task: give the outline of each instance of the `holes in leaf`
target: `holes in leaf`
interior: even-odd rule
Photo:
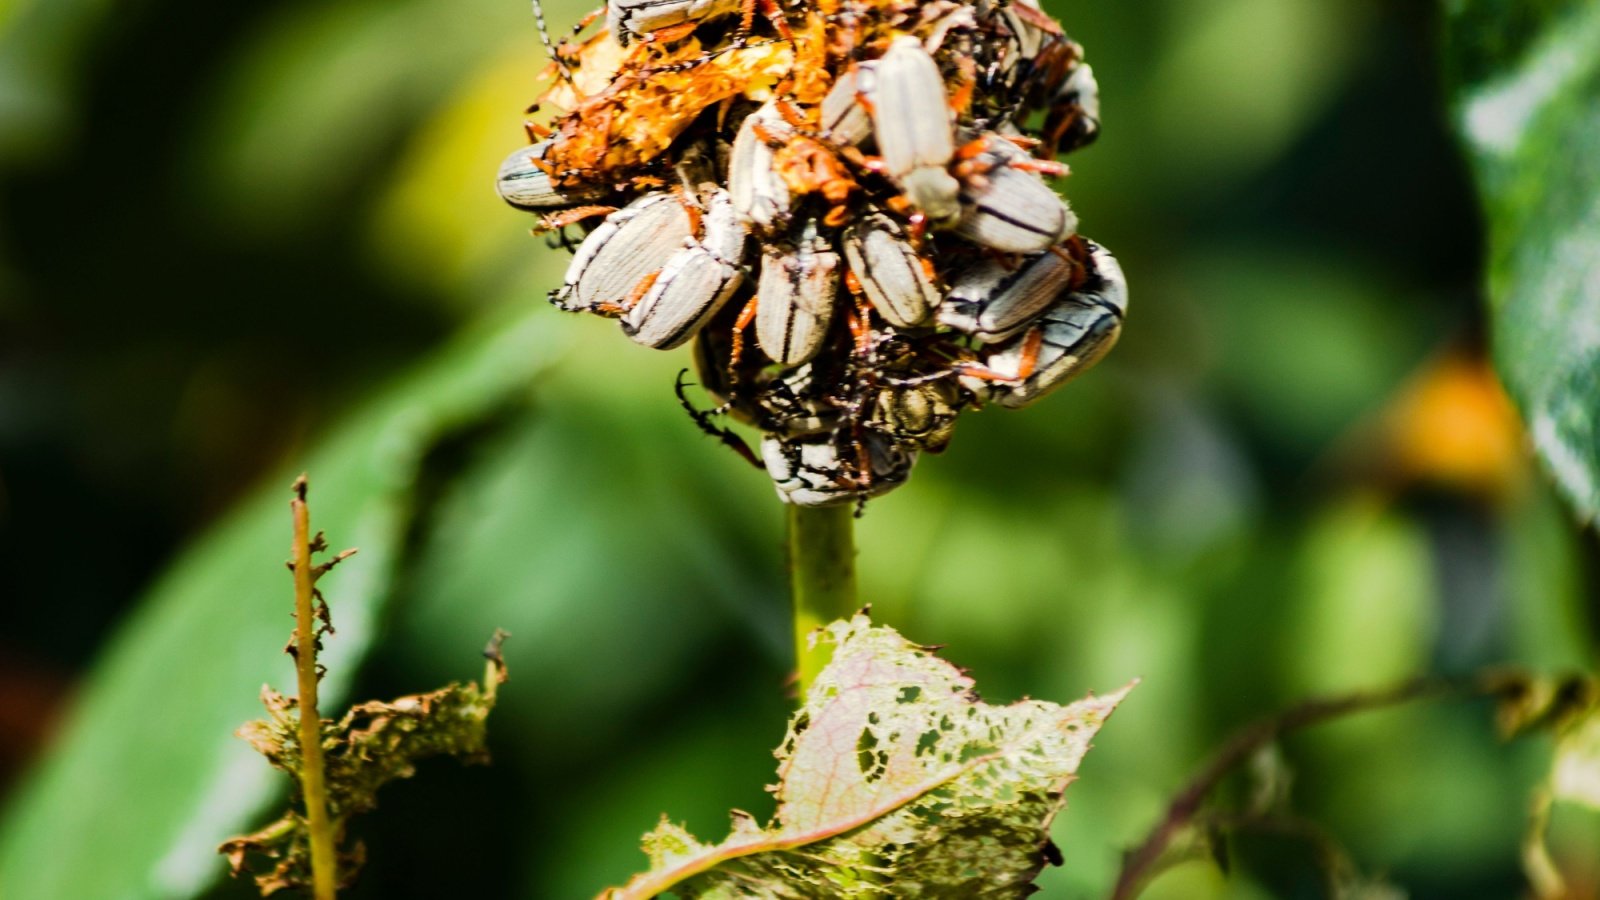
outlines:
[[[870,728],[863,728],[857,743],[857,760],[864,779],[870,783],[882,778],[886,771],[888,759],[887,751],[878,749],[879,742],[875,732]]]

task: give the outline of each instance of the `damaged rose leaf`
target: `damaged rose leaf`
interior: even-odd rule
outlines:
[[[978,700],[972,680],[930,651],[859,615],[818,632],[818,640],[834,645],[832,659],[813,685],[775,754],[779,760],[776,816],[765,828],[744,812],[733,812],[732,832],[723,843],[709,846],[666,819],[643,839],[651,870],[601,895],[601,900],[645,900],[668,890],[683,898],[862,898],[882,896],[884,884],[893,884],[896,897],[1025,897],[1046,862],[1060,859],[1048,831],[1093,736],[1131,687],[1064,706],[1030,699],[999,707]]]

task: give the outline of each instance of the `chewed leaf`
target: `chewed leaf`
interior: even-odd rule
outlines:
[[[818,637],[835,645],[832,659],[813,685],[779,749],[778,809],[773,823],[762,829],[746,814],[735,812],[731,834],[722,844],[708,846],[666,820],[644,839],[652,870],[602,894],[602,900],[645,900],[670,889],[682,898],[741,898],[880,897],[888,884],[896,897],[1023,898],[1052,851],[1047,832],[1093,736],[1132,686],[1065,706],[1031,700],[995,707],[978,700],[972,680],[928,649],[914,645],[892,630],[859,617],[828,626]]]
[[[498,648],[503,634],[498,632],[487,653],[490,662],[483,683],[455,683],[428,693],[356,704],[338,720],[323,720],[323,744],[330,811],[341,834],[350,818],[376,808],[378,790],[391,781],[412,777],[417,761],[446,754],[467,763],[486,761],[486,721],[495,704],[498,684],[506,680],[506,670]],[[292,808],[273,823],[251,834],[231,838],[219,847],[236,877],[257,861],[255,881],[263,896],[288,888],[306,888],[311,885],[310,838],[306,819]],[[298,737],[298,710],[296,700],[263,687],[262,698],[270,716],[245,724],[238,733],[275,766],[300,781],[302,761]],[[343,882],[351,881],[365,859],[365,850],[359,842],[340,851],[339,870]],[[263,858],[271,868],[258,865]]]

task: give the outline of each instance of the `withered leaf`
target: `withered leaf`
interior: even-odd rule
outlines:
[[[411,777],[419,760],[445,754],[466,762],[486,762],[486,719],[495,704],[496,686],[507,678],[503,660],[493,652],[484,685],[471,682],[385,702],[371,701],[355,705],[338,720],[323,720],[323,743],[329,808],[340,844],[339,874],[346,883],[359,871],[365,852],[361,844],[343,848],[344,827],[351,817],[377,807],[377,790],[392,780]],[[252,866],[253,858],[263,858],[272,868],[255,872],[255,882],[264,896],[286,888],[305,887],[311,884],[309,833],[305,819],[293,806],[276,821],[253,834],[231,838],[218,848],[228,858],[235,877]],[[276,767],[290,774],[299,784],[301,767],[297,701],[264,687],[261,695],[269,717],[246,724],[238,732]]]

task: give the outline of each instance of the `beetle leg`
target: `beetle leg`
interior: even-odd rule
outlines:
[[[604,4],[585,13],[571,29],[571,36],[575,37],[594,22],[606,14],[607,8]]]
[[[1070,168],[1067,164],[1052,160],[1031,158],[1027,159],[1019,159],[1009,163],[1010,167],[1017,170],[1035,173],[1049,177],[1061,177],[1069,174]]]
[[[646,274],[631,288],[629,292],[622,300],[615,302],[603,302],[593,306],[593,311],[600,315],[610,318],[619,318],[635,307],[645,295],[647,295],[660,275],[658,271]]]
[[[1009,375],[986,367],[978,363],[969,361],[955,363],[951,369],[960,376],[975,378],[984,381],[1003,383],[1015,383],[1021,380],[1018,376]]]
[[[778,34],[785,41],[794,42],[794,35],[781,8],[776,0],[755,0],[756,4],[760,7],[763,14],[769,18]]]
[[[952,111],[959,115],[964,114],[970,109],[977,84],[976,62],[969,56],[962,55],[957,58],[958,77],[956,90],[950,97],[948,102]]]
[[[744,346],[745,332],[756,318],[759,302],[759,295],[753,295],[743,308],[736,319],[733,327],[731,348],[729,353],[728,372],[731,382],[737,382],[737,367],[742,359]]]
[[[698,28],[700,23],[694,20],[689,20],[675,25],[663,27],[650,33],[646,39],[646,43],[670,43],[688,37]]]
[[[617,207],[597,205],[585,205],[566,210],[562,212],[549,214],[541,217],[540,224],[535,232],[552,231],[557,231],[567,226],[592,217],[608,215],[616,211]]]
[[[680,371],[675,382],[675,392],[680,404],[703,433],[716,438],[725,446],[729,447],[757,469],[765,469],[761,460],[745,441],[730,429],[716,425],[710,421],[711,413],[696,408],[686,395],[686,384],[684,380],[689,371],[686,367]]]
[[[809,126],[806,115],[789,100],[779,97],[774,100],[774,109],[790,126],[796,129],[805,129]]]
[[[840,156],[863,170],[880,175],[885,175],[887,170],[882,158],[865,154],[855,147],[847,145],[839,148]]]
[[[1043,328],[1036,326],[1028,331],[1024,340],[1018,368],[1017,379],[1025,380],[1033,374],[1037,366],[1044,335]]]
[[[770,21],[781,39],[793,42],[794,36],[785,16],[775,0],[740,0],[741,21],[736,36],[742,37],[750,34],[753,29],[755,17],[758,12]]]
[[[704,226],[701,208],[693,198],[693,194],[680,188],[676,193],[688,217],[690,234],[698,240],[704,233]]]

